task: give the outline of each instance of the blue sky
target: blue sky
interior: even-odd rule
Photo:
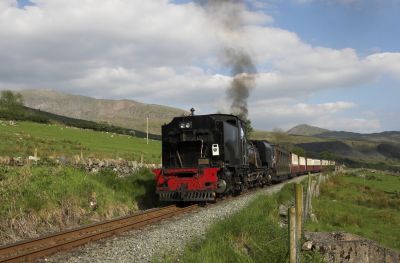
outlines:
[[[209,17],[193,1],[181,0],[172,1],[154,0],[149,1],[129,0],[115,2],[111,0],[98,1],[95,6],[92,1],[17,0],[17,10],[12,5],[0,4],[0,12],[4,9],[13,10],[0,20],[0,36],[8,40],[0,45],[0,89],[49,88],[66,92],[103,98],[120,99],[128,98],[145,102],[164,104],[181,108],[196,107],[200,113],[210,113],[226,108],[229,103],[225,91],[231,79],[229,67],[221,63],[221,44],[245,50],[252,54],[258,68],[257,83],[248,100],[250,116],[255,127],[260,129],[287,128],[300,123],[307,123],[331,129],[364,132],[374,132],[386,130],[400,130],[398,97],[400,99],[400,0],[271,0],[267,1],[249,0],[240,9],[243,27],[241,39],[229,39],[233,34],[225,34],[218,21],[227,14],[224,9]]]
[[[32,3],[28,0],[17,0],[18,5],[21,9],[22,8],[26,6],[32,5]]]
[[[354,48],[361,57],[378,51],[387,52],[398,52],[400,48],[400,1],[392,0],[382,1],[366,0],[348,4],[319,1],[308,3],[297,3],[293,1],[276,1],[273,8],[276,12],[275,19],[275,25],[294,32],[307,42],[317,45],[335,48]],[[398,81],[389,76],[385,76],[375,83],[356,87],[345,91],[338,89],[316,94],[308,100],[315,103],[332,100],[346,100],[350,99],[359,105],[358,111],[374,111],[380,118],[383,126],[388,130],[399,130],[400,119],[389,113],[399,112],[400,86]]]
[[[294,1],[277,1],[275,21],[276,25],[297,33],[302,38],[313,44],[338,48],[354,47],[361,54],[367,54],[372,52],[372,49],[378,48],[387,51],[397,51],[400,44],[400,39],[396,34],[400,21],[399,10],[400,12],[400,1],[390,0],[381,1],[373,0],[364,0],[362,1],[356,1],[352,4],[335,3],[335,1],[314,1],[310,3],[297,3]]]

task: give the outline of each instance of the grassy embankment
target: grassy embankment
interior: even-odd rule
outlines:
[[[0,124],[0,156],[11,156],[15,157],[20,156],[25,157],[34,154],[34,149],[37,148],[39,157],[57,157],[61,156],[70,157],[80,154],[82,149],[84,157],[107,158],[120,158],[139,161],[143,153],[145,162],[156,163],[160,162],[161,145],[160,141],[150,140],[148,146],[145,139],[129,136],[76,128],[55,124],[42,124],[30,122],[18,122],[15,126],[9,125],[9,122],[3,121]]]
[[[254,200],[249,206],[225,220],[218,222],[211,226],[206,235],[204,240],[196,240],[185,248],[183,255],[179,256],[166,256],[154,261],[176,262],[177,258],[182,262],[275,262],[279,263],[288,261],[288,234],[287,226],[280,227],[280,219],[278,210],[279,204],[285,203],[293,199],[293,184],[288,184],[280,192],[271,196],[261,196]],[[321,255],[314,253],[302,253],[303,262],[323,262]]]
[[[151,206],[154,199],[154,183],[153,176],[149,170],[145,169],[124,178],[119,178],[111,171],[102,171],[95,175],[90,175],[81,170],[69,167],[56,166],[52,167],[26,167],[10,168],[0,167],[0,244],[31,237],[51,231],[57,231],[65,228],[111,218],[117,216],[128,214],[142,206]],[[95,205],[90,205],[91,200]]]
[[[117,177],[112,171],[102,171],[97,174],[90,174],[78,168],[53,165],[49,163],[22,167],[8,167],[0,166],[0,243],[3,243],[36,236],[47,232],[60,230],[65,228],[127,214],[140,208],[151,206],[154,201],[154,177],[149,170],[142,170],[135,174],[122,178]],[[25,157],[34,153],[36,147],[38,151],[38,155],[42,160],[51,157],[64,157],[69,158],[79,154],[83,151],[84,158],[90,157],[99,158],[120,158],[139,161],[143,153],[145,163],[159,163],[161,146],[160,142],[151,140],[147,146],[145,139],[135,137],[75,128],[52,124],[42,124],[23,121],[11,126],[8,121],[1,121],[0,126],[0,156]],[[97,203],[94,207],[89,205],[94,199]]]
[[[343,231],[356,234],[376,241],[385,246],[391,248],[400,249],[400,176],[396,176],[377,171],[362,169],[357,170],[349,170],[342,176],[335,177],[322,186],[321,191],[321,196],[317,199],[313,200],[313,208],[319,222],[307,224],[307,229],[311,231]]]

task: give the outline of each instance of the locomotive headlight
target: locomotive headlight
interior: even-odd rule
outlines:
[[[179,127],[183,129],[184,128],[191,128],[192,127],[192,123],[190,122],[183,122],[179,124]]]

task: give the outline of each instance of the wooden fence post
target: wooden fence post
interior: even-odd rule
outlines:
[[[316,188],[317,182],[316,180],[312,180],[311,185],[311,197],[316,197]]]
[[[315,190],[315,197],[319,197],[320,193],[320,185],[324,177],[323,175],[320,175],[316,183]]]
[[[309,214],[309,210],[311,199],[311,194],[310,196],[311,188],[311,174],[309,171],[308,176],[308,178],[307,189],[305,202],[304,215],[304,219],[308,219],[307,218]]]
[[[289,239],[289,263],[296,263],[297,257],[297,247],[296,228],[296,212],[294,207],[290,207],[288,210],[289,220],[288,219]]]
[[[301,238],[302,229],[303,211],[303,186],[300,184],[295,184],[295,202],[296,222],[296,238],[297,242],[299,242]]]

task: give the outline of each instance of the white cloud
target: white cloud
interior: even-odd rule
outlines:
[[[388,53],[378,53],[371,55],[366,58],[366,61],[369,67],[376,71],[380,71],[383,73],[388,73],[395,77],[395,78],[400,79],[400,53],[392,53],[386,52]]]
[[[32,0],[35,5],[19,9],[13,0],[0,1],[0,88],[50,88],[92,96],[112,98],[131,98],[153,103],[173,105],[186,108],[194,104],[203,113],[213,112],[225,103],[225,91],[230,79],[221,60],[221,43],[232,41],[232,37],[222,33],[222,28],[206,15],[204,9],[192,3],[177,5],[165,0],[140,1],[136,0],[104,1],[82,0]],[[373,82],[383,75],[390,74],[400,79],[400,53],[376,53],[364,58],[358,56],[356,51],[350,48],[340,50],[310,45],[301,40],[297,34],[273,26],[273,19],[269,14],[247,10],[243,14],[241,34],[234,36],[235,45],[246,48],[253,57],[258,67],[257,87],[252,95],[250,117],[259,120],[254,122],[260,127],[267,127],[254,109],[260,109],[265,102],[292,100],[281,107],[275,103],[272,110],[276,116],[302,114],[304,122],[311,121],[315,109],[336,118],[335,113],[357,107],[349,102],[339,102],[310,105],[301,102],[301,98],[322,90],[337,88],[345,88]],[[261,1],[253,0],[253,6],[265,7]],[[274,122],[284,126],[292,123],[290,118],[286,123]],[[377,127],[379,123],[375,122],[370,128]],[[361,118],[354,123],[362,123]],[[316,118],[324,119],[319,114]]]
[[[292,99],[279,99],[275,100],[270,100],[258,101],[254,104],[253,109],[255,116],[263,116],[266,114],[272,114],[280,118],[282,117],[289,116],[287,117],[296,116],[311,117],[324,116],[328,114],[332,114],[342,110],[348,109],[356,107],[356,103],[342,101],[325,103],[317,104],[313,104],[299,103]]]
[[[332,130],[353,131],[353,132],[366,133],[379,132],[382,128],[379,120],[377,119],[354,118],[343,117],[337,118],[331,118],[321,119],[317,120],[316,125],[322,126]]]
[[[305,123],[333,130],[341,130],[359,132],[375,132],[381,129],[380,121],[374,115],[367,119],[362,117],[354,117],[342,116],[344,111],[358,107],[354,102],[341,101],[316,104],[310,104],[302,103],[290,98],[282,98],[280,99],[275,99],[259,101],[254,104],[250,109],[251,116],[253,116],[253,120],[258,123],[264,123],[264,127],[270,130],[274,128],[282,128],[286,130],[300,123]]]

